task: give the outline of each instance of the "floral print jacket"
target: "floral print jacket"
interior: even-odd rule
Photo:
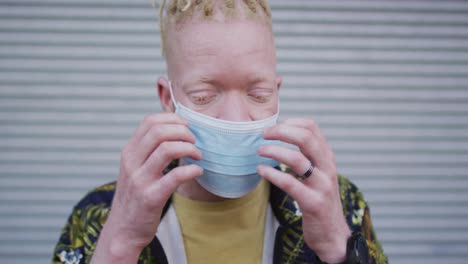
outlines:
[[[91,258],[99,235],[107,218],[116,186],[115,182],[97,188],[88,193],[74,208],[62,232],[53,254],[52,263],[76,264],[80,263],[90,263]],[[322,263],[304,241],[302,233],[302,218],[296,202],[284,192],[271,184],[270,201],[274,214],[280,225],[276,233],[274,252],[274,264],[317,263]],[[371,264],[386,264],[388,261],[377,238],[371,222],[369,207],[357,187],[343,177],[339,175],[339,185],[344,214],[351,230],[361,232],[366,239],[370,252]],[[168,264],[163,248],[156,236],[153,240],[141,253],[138,264]],[[170,206],[171,200],[166,203],[166,208]]]

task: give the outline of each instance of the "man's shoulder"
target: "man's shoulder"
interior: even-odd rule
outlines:
[[[358,187],[349,179],[342,175],[338,175],[338,180],[340,191],[340,195],[341,193],[342,200],[346,200],[343,198],[348,198],[345,196],[352,196],[352,198],[357,199],[364,199],[362,194]]]
[[[116,182],[112,182],[105,184],[88,191],[86,195],[76,204],[74,210],[83,210],[92,207],[96,208],[106,209],[110,208],[115,192],[116,186]]]
[[[66,259],[77,259],[81,264],[80,259],[85,263],[89,263],[99,235],[108,216],[115,191],[116,185],[115,181],[90,190],[74,207],[65,226],[62,230],[60,238],[56,246],[52,263],[68,263]]]
[[[369,210],[368,205],[364,198],[363,194],[355,184],[347,178],[339,174],[338,178],[340,191],[340,195],[342,203],[343,211],[345,217],[348,223],[352,228],[352,229],[356,229],[362,225],[363,218],[365,214],[366,210]]]

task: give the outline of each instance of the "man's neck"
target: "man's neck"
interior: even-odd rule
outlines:
[[[177,189],[176,192],[183,197],[192,200],[204,202],[218,202],[223,201],[227,199],[213,194],[204,189],[196,180],[197,179],[193,179],[180,185]],[[185,165],[183,161],[184,160],[179,160],[179,166],[181,166]]]
[[[183,197],[192,200],[204,202],[218,202],[223,201],[227,199],[213,194],[207,191],[206,191],[195,179],[190,181],[186,182],[179,186],[176,192]]]

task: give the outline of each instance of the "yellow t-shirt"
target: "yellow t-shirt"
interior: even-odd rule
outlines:
[[[231,199],[220,202],[204,202],[194,201],[175,194],[173,198],[173,205],[181,227],[186,256],[188,264],[208,264],[212,263],[233,264],[243,263],[248,264],[257,264],[262,262],[264,236],[266,211],[269,197],[269,184],[263,179],[255,190],[245,196],[238,199]]]

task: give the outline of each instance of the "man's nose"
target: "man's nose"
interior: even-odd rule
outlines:
[[[220,108],[218,118],[223,120],[230,121],[238,121],[236,122],[245,121],[252,121],[249,115],[249,109],[247,103],[240,94],[234,93],[236,94],[231,94],[225,97],[222,103],[223,104]]]

